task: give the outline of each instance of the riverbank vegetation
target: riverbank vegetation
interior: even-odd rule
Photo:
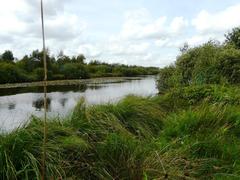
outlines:
[[[239,157],[240,141],[240,114],[239,61],[239,47],[230,38],[231,32],[224,44],[219,44],[212,41],[198,47],[190,48],[184,48],[174,65],[161,69],[158,83],[160,95],[146,98],[133,96],[129,96],[117,103],[113,104],[96,105],[86,106],[84,100],[80,100],[78,104],[70,115],[64,119],[53,119],[48,121],[47,164],[46,162],[48,178],[95,179],[205,179],[240,179],[240,161]],[[0,134],[0,178],[5,179],[39,179],[41,167],[42,140],[43,134],[42,121],[34,117],[27,125],[10,133]]]
[[[154,67],[128,66],[129,65],[103,63],[99,61],[91,61],[88,63],[85,62],[85,57],[81,54],[77,56],[70,57],[65,55],[61,53],[56,57],[50,55],[49,51],[47,52],[48,74],[48,80],[83,79],[99,77],[119,77],[121,76],[130,77],[142,75],[151,75],[158,74],[159,69]],[[43,80],[43,76],[44,72],[43,67],[42,52],[38,50],[33,51],[30,55],[25,56],[19,60],[15,60],[12,52],[7,49],[0,57],[0,84],[7,83],[13,83],[30,82],[39,81]]]
[[[63,178],[70,177],[74,179],[161,179],[165,178],[174,179],[181,179],[200,178],[204,179],[215,178],[232,179],[240,177],[239,143],[240,127],[240,105],[239,88],[230,87],[212,86],[179,88],[179,92],[171,91],[162,96],[147,98],[129,96],[116,104],[96,105],[86,107],[83,100],[78,103],[70,117],[63,119],[53,119],[48,121],[47,164],[47,171],[48,177]],[[4,179],[29,179],[40,178],[43,129],[42,121],[34,117],[29,124],[10,133],[0,135],[0,176]],[[208,89],[202,93],[202,88]]]
[[[163,92],[171,88],[176,87],[189,86],[193,85],[214,84],[231,85],[240,84],[240,28],[235,28],[229,33],[225,35],[226,39],[224,43],[212,40],[202,45],[195,47],[191,48],[190,49],[186,43],[182,49],[181,47],[181,54],[177,58],[176,62],[173,64],[160,70],[160,74],[159,78],[158,85],[160,92]]]

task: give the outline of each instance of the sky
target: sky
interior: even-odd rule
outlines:
[[[213,39],[223,42],[225,33],[229,32],[234,27],[240,26],[240,0],[137,0],[50,0],[43,0],[44,4],[44,11],[46,38],[46,44],[52,55],[56,55],[61,51],[70,56],[81,54],[85,54],[87,61],[94,60],[98,60],[110,63],[120,63],[132,65],[151,66],[164,67],[174,62],[179,53],[179,49],[186,41],[191,48]],[[30,54],[33,50],[42,48],[41,35],[40,6],[40,0],[0,0],[0,54],[9,49],[13,51],[15,57],[20,59],[26,54]]]

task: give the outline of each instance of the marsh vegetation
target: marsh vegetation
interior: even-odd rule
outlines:
[[[48,119],[47,165],[47,174],[49,178],[94,179],[228,179],[240,179],[240,163],[239,154],[240,144],[239,140],[240,134],[240,90],[239,86],[240,76],[240,49],[239,45],[240,29],[238,28],[228,34],[226,40],[223,44],[212,41],[197,47],[192,48],[184,47],[175,64],[165,68],[161,69],[158,84],[160,95],[151,97],[128,96],[116,103],[111,103],[87,106],[84,99],[80,100],[69,117],[62,119]],[[42,121],[34,117],[29,124],[10,133],[0,134],[0,178],[5,179],[40,179],[42,144]]]

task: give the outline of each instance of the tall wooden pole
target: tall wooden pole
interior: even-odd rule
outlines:
[[[43,131],[43,147],[42,164],[42,180],[44,180],[46,177],[46,152],[47,134],[47,68],[46,53],[45,40],[45,36],[44,23],[43,0],[41,0],[41,13],[42,31],[43,49],[43,53],[44,71],[44,114]]]

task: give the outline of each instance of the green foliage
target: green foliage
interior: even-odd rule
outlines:
[[[215,64],[218,56],[218,54],[221,50],[218,44],[214,42],[211,41],[201,46],[191,49],[190,49],[185,53],[178,57],[177,61],[176,62],[176,70],[181,76],[180,83],[184,85],[197,84],[214,83],[218,83],[218,80],[219,74],[216,70]]]
[[[16,64],[19,68],[23,69],[29,73],[33,71],[37,68],[41,68],[44,66],[41,66],[40,60],[36,59],[37,58],[32,58],[28,56],[24,56],[22,60],[17,62]]]
[[[123,133],[129,132],[140,138],[143,137],[150,137],[155,136],[159,133],[162,126],[162,120],[165,114],[159,109],[157,105],[143,98],[133,96],[129,96],[113,106],[112,104],[106,105],[102,105],[92,106],[86,109],[84,102],[81,101],[75,108],[73,113],[73,117],[71,123],[76,127],[86,127],[87,129],[81,129],[84,133],[88,132],[91,126],[91,133],[96,130],[96,137],[104,137],[112,129],[113,132],[117,131]],[[82,125],[86,122],[91,124],[90,126]],[[95,119],[99,119],[97,123]],[[101,128],[101,130],[98,129]]]
[[[181,87],[172,89],[164,95],[164,101],[169,103],[170,104],[178,106],[176,107],[178,108],[195,104],[199,104],[203,102],[204,101],[209,103],[213,103],[232,104],[239,105],[240,103],[240,89],[237,87],[231,87],[216,85],[196,85],[198,86]]]
[[[195,171],[192,175],[204,177],[207,179],[211,177],[218,176],[224,178],[229,177],[239,177],[239,170],[238,151],[240,144],[237,140],[239,136],[239,127],[240,115],[238,109],[239,107],[232,106],[203,104],[191,110],[181,111],[176,114],[171,115],[167,118],[165,130],[163,136],[171,142],[175,142],[175,149],[179,149],[192,167],[188,171],[192,171],[193,168]]]
[[[32,73],[34,77],[34,78],[36,81],[40,81],[44,80],[44,76],[45,72],[44,73],[44,68],[37,68],[35,69],[34,69],[33,73]],[[47,74],[48,79],[53,79],[53,76],[52,71],[48,71]]]
[[[92,61],[88,64],[85,63],[86,58],[82,53],[77,56],[70,57],[65,55],[61,51],[56,58],[50,55],[49,51],[47,49],[46,55],[48,74],[48,79],[51,80],[76,79],[83,79],[93,77],[101,77],[124,76],[128,76],[151,75],[158,74],[158,68],[153,67],[149,67],[129,66],[117,64],[110,64],[104,63],[97,61]],[[43,65],[43,52],[38,50],[34,50],[30,55],[26,55],[20,60],[15,63],[13,61],[13,56],[11,55],[11,51],[6,51],[2,56],[2,60],[0,57],[0,63],[2,64],[7,63],[11,64],[11,68],[15,71],[20,71],[22,76],[16,77],[17,72],[15,76],[14,73],[10,73],[13,75],[0,78],[0,84],[5,83],[15,83],[33,81],[42,81],[44,76]],[[2,69],[5,73],[8,69]],[[8,66],[2,65],[2,68],[4,68]]]
[[[240,53],[239,49],[235,46],[231,45],[230,41],[231,33],[227,37],[228,44],[221,44],[215,41],[210,41],[200,46],[192,48],[188,48],[181,53],[178,57],[174,65],[161,69],[159,77],[158,86],[160,92],[163,92],[173,87],[186,86],[192,85],[213,84],[240,84]],[[233,32],[234,36],[237,36],[237,29],[234,29]]]
[[[64,64],[62,71],[62,72],[66,79],[78,79],[87,78],[89,77],[88,73],[83,65],[79,64],[78,64],[66,63],[68,64]]]
[[[13,62],[14,61],[14,57],[13,54],[10,50],[6,50],[0,57],[0,61],[9,62]]]
[[[177,84],[175,83],[178,83],[178,79],[175,78],[178,78],[176,70],[176,67],[172,65],[169,66],[164,68],[160,70],[159,74],[160,74],[158,79],[159,85],[158,84],[159,88],[160,93],[161,92],[167,89],[169,89],[176,86]]]
[[[225,35],[226,39],[226,43],[227,43],[234,46],[239,49],[240,49],[240,27],[236,27],[238,28],[235,28],[230,32]]]
[[[42,148],[42,141],[43,135],[40,121],[34,118],[31,123],[23,129],[19,129],[15,131],[8,135],[3,135],[5,134],[0,135],[1,142],[0,149],[0,175],[2,179],[40,179],[41,169],[40,164],[41,166]],[[53,144],[50,141],[47,145],[47,161],[46,166],[48,177],[57,177],[64,174],[60,165],[60,161],[58,151],[58,147]],[[50,126],[50,132],[52,129]]]
[[[128,77],[144,75],[155,75],[159,73],[159,69],[155,67],[145,67],[133,66],[129,66],[118,64],[114,64],[110,65],[110,64],[103,63],[96,61],[91,61],[87,67],[92,77],[99,77],[118,76],[123,76]]]
[[[72,57],[72,62],[77,63],[83,64],[86,62],[84,62],[86,59],[84,55],[82,54],[80,54],[76,57]]]
[[[17,67],[13,64],[2,62],[0,62],[0,82],[2,83],[6,83],[21,82],[28,81],[29,79],[26,74],[26,72],[23,72],[25,71]]]
[[[228,83],[235,84],[240,83],[240,50],[239,50],[232,48],[227,48],[220,52],[219,62],[218,60],[217,65],[217,67],[218,71]]]

